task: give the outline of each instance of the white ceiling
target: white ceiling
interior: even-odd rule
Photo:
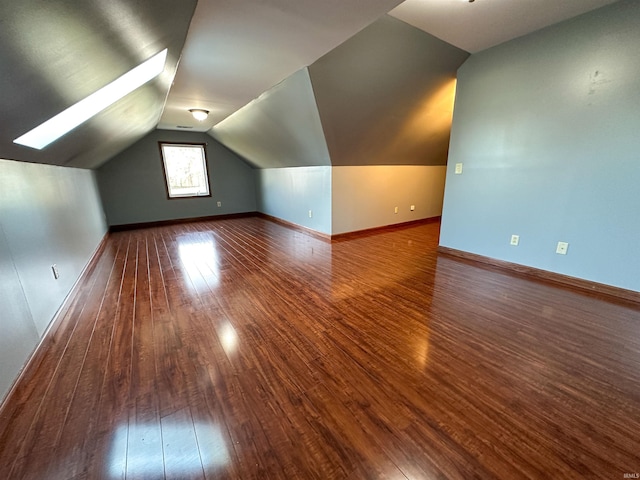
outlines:
[[[473,53],[613,2],[617,0],[476,0],[472,4],[467,0],[407,0],[399,6],[398,0],[199,0],[187,38],[175,79],[170,91],[158,128],[176,129],[180,126],[191,127],[191,131],[207,131],[213,126],[301,68],[309,65],[387,12],[393,16],[469,52]],[[187,111],[191,108],[203,108],[212,112],[205,122],[196,122]]]
[[[618,0],[475,0],[472,4],[467,0],[407,0],[389,13],[395,17],[427,32],[451,44],[471,53],[476,53],[480,51],[603,6],[613,3]]]
[[[298,70],[309,65],[399,4],[402,0],[199,0],[192,22],[177,73],[158,128],[175,129],[177,125],[194,126],[193,131],[205,131]],[[192,119],[188,108],[203,108],[211,112],[208,120],[200,123]]]

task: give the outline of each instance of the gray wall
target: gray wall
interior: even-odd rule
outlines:
[[[321,58],[308,68],[333,166],[382,165],[446,165],[453,101],[454,82],[457,68],[469,57],[468,53],[390,16],[384,16]]]
[[[0,303],[2,307],[0,314],[0,399],[4,396],[73,286],[107,231],[93,172],[87,170],[41,165],[5,160],[0,160]],[[51,264],[57,264],[61,277],[55,281],[51,269]]]
[[[303,68],[215,126],[211,131],[212,136],[259,168],[330,165],[330,160],[309,76],[308,70]]]
[[[640,148],[640,57],[640,2],[632,0],[615,4],[472,56],[459,70],[440,242],[444,246],[632,290],[640,291],[640,229],[638,225],[640,172],[639,152]],[[555,254],[557,241],[569,242],[567,256]],[[520,246],[508,245],[512,234],[520,234]],[[454,175],[455,163],[463,163],[463,175]]]
[[[331,187],[331,166],[316,166],[314,167],[304,167],[261,169],[257,171],[258,193],[258,211],[325,234],[331,234]],[[312,217],[308,216],[311,209]]]
[[[103,204],[109,225],[120,225],[248,212],[256,211],[255,178],[254,171],[246,162],[205,133],[198,133],[161,130],[156,130],[102,166],[97,172],[97,177]],[[168,199],[165,185],[162,161],[158,144],[159,141],[207,143],[207,154],[211,193],[212,197]],[[221,207],[216,206],[218,201],[222,203]]]

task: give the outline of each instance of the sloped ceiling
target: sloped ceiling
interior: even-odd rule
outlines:
[[[198,4],[181,63],[158,128],[177,129],[181,126],[190,126],[193,131],[206,131],[216,124],[295,72],[307,66],[399,4],[402,0],[200,0]],[[209,118],[201,123],[195,122],[188,112],[189,108],[204,108],[211,112]]]
[[[303,68],[218,124],[211,131],[212,136],[256,167],[263,168],[330,165],[330,160],[307,68]]]
[[[398,0],[89,0],[6,0],[0,4],[0,158],[91,168],[97,167],[156,127],[175,129],[184,126],[196,131],[205,131],[297,71],[309,65],[391,10],[393,15],[454,45],[473,52],[610,3],[615,0],[530,0],[518,2],[511,0],[407,0],[401,6]],[[133,68],[165,47],[170,48],[164,73],[41,151],[13,144],[13,140]],[[204,108],[212,111],[209,121],[201,124],[189,117],[188,108]]]
[[[211,131],[212,136],[260,169],[296,166],[351,165],[442,165],[446,163],[455,88],[456,71],[469,54],[401,21],[385,15],[322,57],[308,68],[298,72],[216,125]]]
[[[477,0],[472,3],[464,0],[363,0],[200,0],[189,33],[182,59],[159,128],[176,130],[183,126],[195,131],[207,131],[216,124],[298,70],[309,65],[388,12],[405,22],[417,27],[459,48],[474,52],[610,3],[614,0]],[[189,108],[203,108],[211,111],[209,119],[201,124],[188,114]]]
[[[155,128],[162,112],[197,0],[113,0],[51,1],[22,0],[0,2],[0,95],[3,103],[0,117],[0,158],[90,168],[96,167]],[[106,85],[165,48],[168,52],[164,73],[42,150],[38,150],[14,144],[13,140]]]
[[[603,6],[613,3],[619,0],[528,0],[524,1],[504,0],[478,0],[471,3],[466,0],[433,1],[419,0],[407,0],[388,13],[395,17],[427,32],[453,45],[472,53],[480,51]]]
[[[454,100],[456,71],[470,54],[390,16],[384,16],[314,63],[309,70],[333,166],[358,165],[442,165],[446,163]]]

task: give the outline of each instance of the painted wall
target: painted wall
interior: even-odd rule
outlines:
[[[640,2],[632,0],[618,3],[474,55],[460,68],[450,148],[440,243],[444,246],[615,286],[640,291],[640,229],[638,225],[640,172],[639,152],[640,148],[640,57],[637,52],[640,44]],[[569,242],[568,255],[557,255],[555,251],[558,240]],[[512,234],[520,234],[520,246],[508,245]],[[463,175],[454,175],[455,163],[463,163]]]
[[[378,165],[446,165],[454,97],[456,69],[469,57],[468,53],[403,22],[385,15],[311,65],[309,70],[320,116],[333,166]]]
[[[338,234],[434,217],[441,216],[446,166],[406,166],[351,166],[333,167],[332,172],[332,234]],[[410,210],[411,205],[415,205],[415,211]],[[394,213],[397,206],[399,213]]]
[[[325,234],[331,234],[331,167],[327,166],[278,168],[257,170],[258,211]],[[313,217],[308,217],[310,209]]]
[[[383,16],[305,69],[300,70],[213,128],[210,134],[261,170],[256,171],[259,211],[326,234],[334,234],[372,228],[440,215],[455,90],[455,72],[470,54],[394,18]],[[417,206],[413,213],[408,208],[412,204]],[[399,214],[394,213],[394,206],[399,206]]]
[[[330,165],[330,160],[309,76],[308,70],[304,67],[262,95],[215,126],[210,133],[213,137],[257,167],[266,168]]]
[[[0,314],[0,399],[4,396],[31,353],[106,233],[106,225],[93,172],[79,169],[33,164],[0,159],[0,303],[2,307]],[[51,268],[54,263],[58,266],[60,278],[55,281]]]
[[[97,177],[103,204],[109,225],[119,225],[248,212],[256,211],[255,178],[254,171],[246,162],[205,133],[198,133],[162,130],[156,130],[102,166],[97,172]],[[211,197],[168,199],[166,189],[158,141],[207,143],[207,154],[211,193]],[[219,200],[222,207],[216,206]]]

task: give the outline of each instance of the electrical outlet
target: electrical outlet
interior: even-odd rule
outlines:
[[[560,242],[560,240],[557,244],[556,252],[557,254],[566,255],[567,253],[569,244],[566,242]]]
[[[220,201],[217,202],[217,207],[221,207],[222,206],[222,202]]]
[[[394,209],[394,213],[397,214],[398,213],[398,209],[397,205]]]
[[[415,205],[411,205],[410,207],[410,211],[415,211]]]
[[[461,163],[456,163],[454,173],[458,175],[463,173],[463,164]]]
[[[513,235],[511,236],[510,245],[515,246],[517,246],[519,243],[519,235]]]
[[[312,218],[313,216],[312,210],[309,210],[308,213],[309,218]]]
[[[58,280],[60,275],[56,264],[52,265],[51,267],[54,278],[54,279]]]

